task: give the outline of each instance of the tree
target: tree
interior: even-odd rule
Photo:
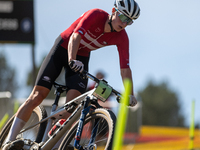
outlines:
[[[10,91],[14,97],[16,91],[18,87],[17,80],[16,82],[15,76],[16,78],[16,73],[15,69],[10,66],[9,65],[6,58],[5,54],[2,52],[0,52],[0,91]]]
[[[181,115],[180,110],[180,106],[178,97],[176,93],[170,89],[169,88],[166,82],[161,83],[157,85],[151,81],[150,81],[146,87],[138,93],[141,96],[143,104],[143,110],[142,108],[143,114],[142,113],[143,124],[146,125],[150,125],[169,126],[184,126],[184,117]]]

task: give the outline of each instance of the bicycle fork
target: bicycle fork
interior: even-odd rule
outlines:
[[[79,121],[79,122],[76,134],[75,136],[74,147],[79,150],[84,150],[84,148],[79,144],[81,137],[81,136],[83,129],[85,119],[87,114],[90,110],[90,108],[93,106],[90,106],[88,107],[90,99],[90,97],[86,97],[85,101],[82,102],[84,102],[84,106],[82,111],[81,114]],[[90,141],[87,147],[91,147],[90,146],[94,141],[96,136],[97,130],[98,129],[95,124],[95,128],[92,131],[92,132],[91,136]],[[96,120],[95,123],[96,125]]]

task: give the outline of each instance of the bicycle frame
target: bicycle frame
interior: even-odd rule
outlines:
[[[54,146],[63,136],[71,127],[73,123],[79,120],[79,122],[74,143],[74,147],[77,149],[81,149],[83,147],[79,145],[80,139],[82,132],[83,127],[85,118],[88,113],[89,112],[91,107],[95,109],[96,108],[91,105],[91,100],[95,100],[97,101],[97,96],[102,96],[100,95],[105,93],[105,88],[103,88],[103,92],[99,95],[95,92],[98,87],[95,87],[95,88],[75,98],[61,107],[62,108],[57,109],[59,99],[62,92],[58,91],[56,95],[56,98],[54,103],[52,106],[51,114],[47,117],[39,122],[27,128],[22,130],[20,133],[22,133],[27,130],[32,128],[42,123],[43,122],[48,121],[42,141],[39,143],[32,143],[30,149],[51,150]],[[48,134],[48,133],[52,127],[52,124],[55,119],[61,119],[63,114],[66,112],[70,111],[70,110],[72,106],[78,106],[68,118],[61,126],[49,139]],[[92,130],[92,133],[88,147],[94,143],[98,126],[94,126],[96,127]],[[109,92],[111,93],[111,92],[115,93],[118,98],[121,95],[117,91],[113,89],[108,85]],[[86,75],[93,80],[98,83],[102,83],[102,82],[93,76],[88,73]],[[98,120],[99,119],[95,120],[95,124],[97,124]],[[97,106],[99,107],[100,105],[99,106],[97,102]],[[96,94],[95,96],[93,95]]]
[[[80,139],[82,132],[85,119],[86,116],[92,106],[91,105],[89,106],[88,107],[90,99],[91,98],[87,97],[86,98],[84,102],[83,110],[82,110],[78,126],[76,134],[74,143],[74,147],[77,149],[81,149],[83,147],[79,145]],[[90,138],[94,138],[96,136],[96,132],[93,132],[93,137]],[[91,144],[90,142],[89,144]]]
[[[53,147],[58,141],[70,128],[74,122],[75,122],[82,116],[84,116],[80,114],[83,113],[86,115],[89,111],[89,109],[85,114],[84,108],[87,108],[90,103],[88,101],[87,106],[82,104],[85,104],[83,103],[86,99],[87,96],[89,100],[90,100],[94,98],[92,95],[92,94],[95,89],[93,89],[75,98],[71,101],[67,103],[63,106],[60,108],[56,110],[56,106],[55,102],[52,106],[51,114],[46,118],[35,124],[27,128],[23,129],[20,133],[22,133],[34,127],[43,122],[48,121],[42,141],[38,144],[39,143],[35,143],[31,146],[30,150],[32,148],[40,147],[40,150],[49,150],[53,148]],[[49,139],[48,134],[49,131],[52,127],[52,123],[54,119],[51,118],[61,119],[62,118],[62,114],[68,111],[72,105],[78,105],[78,107],[76,109],[64,123]],[[83,121],[85,120],[83,119],[79,119]],[[78,126],[81,128],[84,128],[80,126]],[[81,134],[81,132],[78,133]],[[57,98],[59,98],[58,96]],[[90,109],[90,106],[89,107]]]

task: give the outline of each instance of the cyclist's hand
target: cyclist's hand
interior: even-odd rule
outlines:
[[[80,61],[76,60],[73,60],[69,62],[69,65],[72,70],[76,72],[82,72],[84,68],[84,64]]]
[[[137,104],[137,100],[136,100],[135,96],[131,95],[129,95],[129,105],[132,107],[136,105]]]

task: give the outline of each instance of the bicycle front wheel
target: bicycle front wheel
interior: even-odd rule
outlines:
[[[22,133],[17,135],[17,138],[21,138],[26,139],[37,142],[38,144],[41,141],[46,127],[46,122],[44,122]],[[24,128],[23,129],[36,123],[45,118],[47,115],[46,110],[41,106],[37,106],[33,111],[29,120],[26,124]],[[5,142],[9,141],[7,139],[8,134],[14,119],[15,115],[13,116],[12,116],[10,120],[9,120],[1,131],[0,136],[0,148]]]
[[[83,130],[80,140],[80,145],[81,145],[83,149],[91,149],[106,150],[110,150],[112,149],[112,145],[114,130],[116,119],[116,117],[112,111],[101,108],[97,108],[99,109],[96,109],[87,115],[84,123]],[[71,147],[72,146],[74,145],[75,135],[77,130],[78,124],[79,121],[77,121],[68,132],[64,139],[63,140],[59,148],[59,150],[67,150],[70,144]],[[95,138],[94,136],[93,134],[95,134]]]

